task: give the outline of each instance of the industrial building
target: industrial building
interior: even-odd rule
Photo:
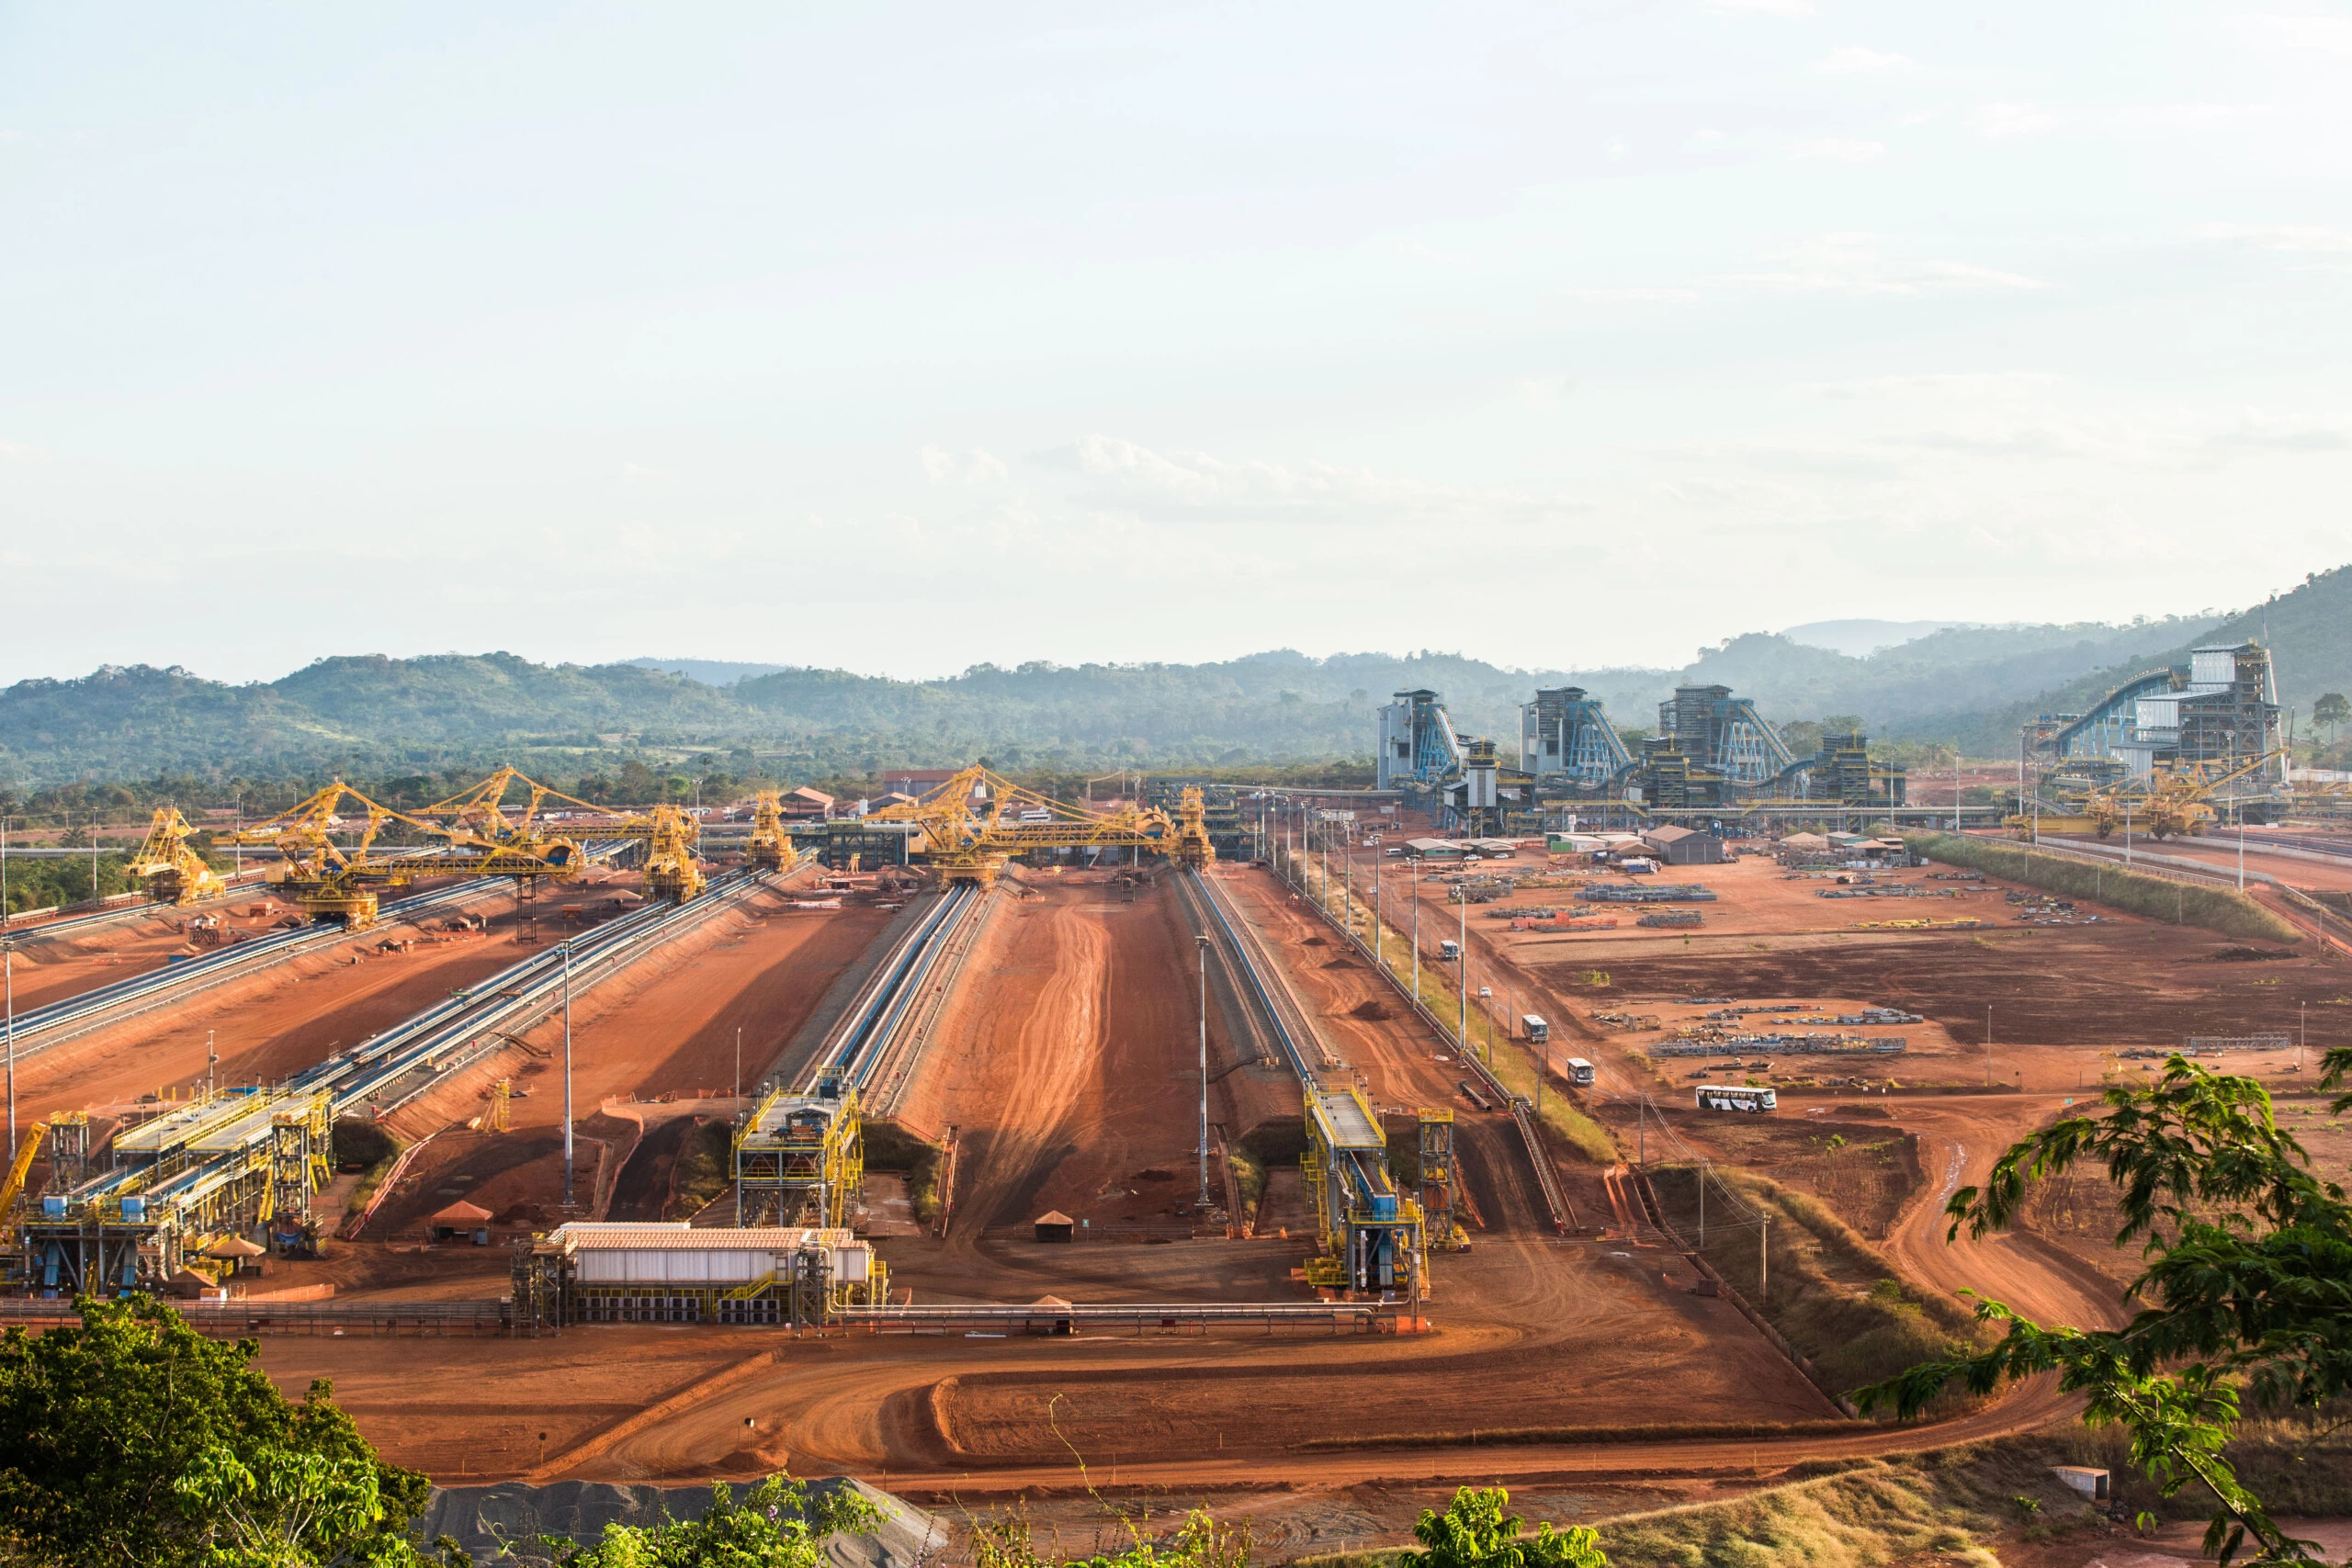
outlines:
[[[1634,766],[1632,755],[1606,716],[1601,701],[1589,697],[1583,687],[1539,688],[1532,702],[1521,705],[1521,767],[1540,787],[1549,784],[1599,791],[1621,780]]]
[[[1815,756],[1800,758],[1750,700],[1720,684],[1680,685],[1659,707],[1657,732],[1630,749],[1595,698],[1579,687],[1542,688],[1521,707],[1518,756],[1508,764],[1492,741],[1455,732],[1439,694],[1424,689],[1398,693],[1395,703],[1379,710],[1379,787],[1427,791],[1448,828],[1469,833],[1533,833],[1570,825],[1563,819],[1582,809],[1594,818],[1814,811],[1839,817],[1894,810],[1906,804],[1905,770],[1871,760],[1864,735],[1826,734]]]
[[[2217,765],[2225,772],[2265,758],[2251,777],[2258,786],[2285,783],[2285,761],[2275,673],[2269,649],[2252,641],[2193,649],[2187,665],[2147,671],[2110,691],[2085,713],[2041,715],[2025,727],[2022,750],[2039,782],[2059,773],[2104,784],[2147,777],[2160,765]]]
[[[1398,1190],[1389,1168],[1386,1140],[1375,1113],[1359,1090],[1330,1090],[1310,1087],[1305,1091],[1307,1147],[1302,1161],[1303,1177],[1315,1202],[1325,1255],[1308,1263],[1307,1279],[1319,1286],[1418,1299],[1425,1254],[1425,1211],[1419,1201]],[[1451,1234],[1452,1116],[1448,1111],[1423,1112],[1423,1183],[1444,1196],[1446,1235]]]
[[[545,1333],[573,1324],[627,1322],[703,1323],[801,1326],[824,1324],[840,1306],[882,1304],[887,1299],[887,1270],[867,1242],[841,1227],[695,1228],[686,1223],[574,1223],[541,1236],[517,1257],[514,1271],[514,1320],[519,1333]]]
[[[1433,787],[1459,778],[1469,737],[1457,734],[1438,694],[1426,688],[1396,692],[1391,704],[1377,709],[1376,789],[1387,790],[1412,785]]]

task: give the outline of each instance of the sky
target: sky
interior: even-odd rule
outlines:
[[[145,661],[242,682],[334,654],[510,650],[547,661],[694,656],[936,676],[981,661],[1208,660],[1261,649],[1458,651],[1530,669],[1679,663],[1730,635],[1826,619],[2095,620],[2243,606],[2352,558],[2352,6],[1714,0],[1532,5],[38,6],[0,2],[0,682]]]

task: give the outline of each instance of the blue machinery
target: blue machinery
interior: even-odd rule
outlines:
[[[52,1129],[52,1187],[63,1190],[20,1199],[7,1216],[11,1285],[62,1293],[153,1289],[205,1258],[205,1249],[221,1240],[259,1235],[279,1246],[300,1244],[311,1220],[311,1200],[332,1168],[332,1122],[340,1114],[390,1111],[439,1086],[449,1075],[505,1047],[514,1033],[551,1012],[564,980],[565,952],[544,951],[278,1085],[199,1095],[115,1136],[108,1169],[82,1179],[78,1151],[61,1147]],[[583,934],[568,943],[571,989],[576,994],[606,977],[635,957],[765,886],[752,873],[734,873],[714,880],[706,893],[681,905],[655,905]]]

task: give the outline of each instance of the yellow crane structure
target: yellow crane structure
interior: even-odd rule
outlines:
[[[967,882],[989,886],[1010,857],[1035,850],[1125,847],[1181,858],[1179,827],[1161,810],[1125,807],[1096,815],[1020,786],[979,765],[961,770],[915,802],[872,813],[866,820],[910,822],[922,829],[921,842],[911,847],[924,853],[946,884]],[[1204,832],[1199,845],[1208,848]]]
[[[609,839],[636,840],[646,843],[645,884],[649,897],[687,899],[700,893],[707,883],[698,863],[700,820],[682,807],[662,803],[639,810],[600,807],[559,791],[507,765],[460,795],[420,809],[415,815],[446,820],[452,829],[469,830],[509,848],[537,848],[570,840]],[[541,810],[549,801],[578,809],[554,824],[541,818]],[[510,813],[504,796],[518,783],[527,791],[527,800]]]
[[[149,834],[125,867],[126,878],[142,886],[158,902],[187,906],[221,895],[227,885],[186,841],[194,830],[175,806],[156,808]]]
[[[230,843],[276,848],[285,859],[266,878],[311,917],[361,929],[375,923],[381,890],[408,886],[419,876],[512,876],[520,879],[573,880],[587,862],[583,848],[570,838],[516,834],[503,841],[471,827],[448,825],[382,806],[339,780],[284,813],[228,836]],[[440,843],[378,846],[379,836],[395,822]],[[356,842],[347,847],[335,843],[334,832],[356,828],[342,813],[348,806],[365,814],[365,826],[356,827]]]
[[[759,791],[755,798],[752,831],[746,849],[746,863],[753,867],[778,872],[792,870],[798,861],[797,852],[784,827],[780,790],[770,788]]]
[[[1197,870],[1214,863],[1216,852],[1205,829],[1204,795],[1198,787],[1187,785],[1182,790],[1175,821],[1176,832],[1174,857],[1182,863]]]
[[[2090,788],[2068,802],[2074,812],[2064,816],[2018,814],[2006,818],[2004,824],[2020,838],[2036,831],[2092,832],[2103,840],[2122,827],[2158,839],[2199,836],[2221,817],[2211,798],[2230,784],[2256,773],[2288,754],[2282,747],[2233,766],[2219,762],[2158,762],[2145,778],[2113,789]]]
[[[0,1179],[0,1221],[12,1214],[17,1201],[21,1195],[42,1141],[49,1132],[49,1123],[45,1121],[35,1121],[19,1142],[16,1156],[4,1179]]]

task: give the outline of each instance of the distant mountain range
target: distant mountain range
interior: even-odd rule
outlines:
[[[1376,707],[1400,688],[1427,686],[1443,693],[1458,727],[1481,734],[1515,737],[1518,707],[1540,685],[1580,685],[1602,699],[1622,728],[1646,728],[1677,682],[1719,682],[1750,697],[1776,722],[1856,716],[1880,739],[1956,741],[1972,755],[2007,755],[2023,719],[2040,711],[2077,710],[2135,671],[2184,660],[2190,645],[2267,636],[2278,655],[2283,701],[2306,712],[2320,693],[2352,689],[2352,569],[2336,569],[2242,614],[2106,625],[1943,626],[1860,657],[1799,640],[1893,637],[1925,623],[1816,623],[1781,634],[1750,633],[1705,649],[1684,669],[1511,670],[1451,653],[1308,655],[1286,649],[1202,665],[977,666],[954,678],[908,682],[832,670],[693,660],[641,660],[603,666],[541,665],[513,654],[328,658],[275,682],[229,686],[178,669],[107,667],[79,680],[25,680],[0,692],[0,783],[34,785],[184,773],[219,779],[453,771],[509,760],[569,779],[638,756],[668,759],[707,751],[782,776],[841,776],[892,765],[958,762],[986,755],[1002,766],[1174,769],[1366,756]]]
[[[1786,628],[1780,634],[1799,645],[1827,649],[1856,658],[1864,658],[1876,651],[1907,643],[1946,629],[1972,624],[1948,621],[1916,621],[1901,622],[1869,619],[1849,619],[1815,622]]]

